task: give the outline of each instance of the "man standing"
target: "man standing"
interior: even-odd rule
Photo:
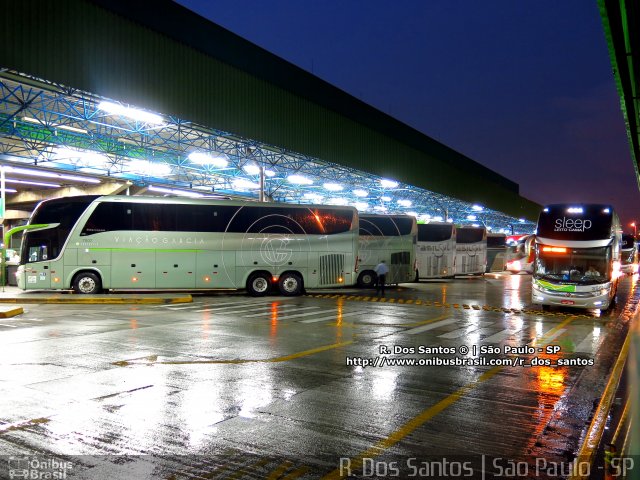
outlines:
[[[386,276],[389,271],[389,269],[384,260],[380,260],[382,261],[375,267],[375,273],[377,274],[376,293],[380,293],[384,296],[385,292],[385,288]]]

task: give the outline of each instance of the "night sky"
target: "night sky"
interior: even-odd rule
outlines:
[[[640,197],[602,25],[596,1],[575,0],[551,1],[400,0],[395,2],[376,0],[179,0],[181,4],[267,50],[291,62],[518,183],[521,195],[541,204],[559,202],[613,203],[628,232],[631,220],[640,220]]]

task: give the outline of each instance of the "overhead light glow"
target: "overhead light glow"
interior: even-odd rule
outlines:
[[[17,174],[47,178],[60,179],[83,182],[87,183],[98,184],[102,182],[100,180],[88,177],[54,173],[54,172],[31,170],[17,167],[5,166],[6,171],[9,171]]]
[[[239,178],[232,180],[232,185],[236,188],[241,190],[248,189],[254,189],[261,188],[259,184],[255,182],[252,182],[248,180],[240,178]]]
[[[343,190],[343,186],[339,184],[335,183],[324,183],[323,186],[326,190],[333,191],[341,191]]]
[[[65,147],[57,147],[54,151],[54,158],[61,160],[73,160],[80,161],[84,166],[93,167],[104,168],[109,160],[107,156],[94,151],[86,150],[77,150]]]
[[[309,185],[313,184],[313,181],[301,175],[293,174],[295,175],[290,175],[287,179],[290,183],[304,185]]]
[[[384,212],[388,211],[388,208],[384,206],[376,206],[375,205],[374,210]]]
[[[62,129],[76,133],[87,134],[88,130],[75,127],[64,125],[53,123],[46,123],[39,120],[35,118],[24,116],[23,120],[29,123],[37,124],[55,128]]]
[[[164,123],[162,118],[158,115],[145,111],[111,102],[103,101],[98,105],[98,109],[113,115],[120,115],[144,123],[156,125],[161,125]]]
[[[356,206],[354,207],[360,211],[364,211],[368,209],[368,204],[365,202],[356,202],[352,205]]]
[[[6,188],[4,189],[5,193],[17,193],[17,190],[10,188]]]
[[[152,185],[147,189],[152,192],[169,194],[178,196],[182,196],[198,198],[204,197],[205,196],[199,193],[183,190],[154,186]]]
[[[483,211],[483,207],[479,205],[476,204],[472,206],[472,210],[477,211]]]
[[[46,187],[55,188],[59,188],[60,186],[61,185],[52,183],[44,182],[37,182],[21,180],[13,179],[5,179],[6,184],[7,183],[15,183],[25,185],[29,185]]]
[[[381,179],[380,182],[383,188],[395,188],[400,184],[397,182],[392,180],[386,179]]]
[[[438,222],[442,222],[443,221],[443,217],[441,216],[437,216],[433,217],[433,220]]]
[[[271,170],[265,170],[265,175],[268,177],[272,177],[276,175],[276,172],[275,172]]]
[[[410,207],[412,206],[412,202],[409,200],[402,199],[397,201],[398,204],[404,207]]]
[[[417,217],[419,216],[417,212],[413,211],[409,211],[411,212],[406,212],[407,215],[411,215],[412,216]]]
[[[393,199],[391,197],[387,196],[382,196],[381,199],[383,201],[389,202]]]
[[[474,215],[468,215],[467,218],[467,220],[474,221],[478,218]]]
[[[348,200],[344,198],[336,197],[330,199],[325,202],[329,205],[336,205],[341,206],[348,205]]]
[[[352,192],[355,196],[360,197],[367,197],[368,195],[368,191],[361,189],[355,189]]]
[[[188,158],[192,163],[200,165],[210,165],[219,168],[224,168],[228,166],[228,161],[226,157],[222,154],[211,155],[207,153],[201,152],[191,152],[188,156]]]
[[[603,211],[603,212],[608,214],[609,212],[610,214],[610,210],[609,208],[605,208]]]
[[[134,173],[156,177],[163,177],[168,176],[171,172],[171,168],[169,165],[157,162],[153,162],[145,160],[131,160],[128,165],[130,170]]]
[[[525,219],[524,218],[520,218],[519,221],[521,223],[525,223]]]
[[[569,213],[583,213],[583,208],[581,207],[571,207],[567,209],[568,214]]]
[[[325,198],[321,195],[316,193],[311,192],[303,194],[305,195],[302,196],[307,199],[319,202],[323,200]]]
[[[260,169],[261,168],[256,165],[248,164],[242,167],[242,169],[247,173],[251,175],[256,175],[260,174]]]
[[[453,223],[453,219],[451,218],[449,218],[445,221],[449,223]]]

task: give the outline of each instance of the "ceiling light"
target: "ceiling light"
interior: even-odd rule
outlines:
[[[343,190],[343,186],[339,184],[335,183],[324,183],[323,186],[326,190],[333,191],[339,191]]]
[[[472,208],[472,210],[477,211],[483,211],[483,207],[479,205],[474,205],[470,208]]]
[[[381,206],[376,206],[375,205],[374,210],[379,211],[386,212],[388,210],[387,207]]]
[[[159,187],[151,185],[147,190],[158,193],[163,193],[175,195],[179,196],[194,197],[198,198],[204,195],[194,192],[163,187]]]
[[[466,218],[471,221],[474,221],[478,218],[474,215],[468,215]]]
[[[168,176],[171,172],[171,168],[169,165],[157,162],[153,162],[145,160],[133,160],[129,162],[129,169],[134,173],[151,176],[157,177],[161,177]]]
[[[274,171],[270,170],[265,170],[265,175],[269,177],[272,177],[276,175],[276,173]]]
[[[318,202],[322,201],[325,198],[321,195],[316,193],[306,193],[302,196],[307,199]]]
[[[9,167],[5,167],[6,170],[17,174],[57,179],[62,179],[97,184],[101,183],[100,180],[88,177],[72,175],[53,173],[55,172],[41,171],[32,170],[21,168],[7,166]]]
[[[157,125],[161,125],[164,123],[162,117],[158,115],[145,111],[111,102],[105,101],[101,101],[97,108],[110,114],[124,116],[140,122]]]
[[[252,182],[248,180],[240,178],[239,178],[232,180],[232,185],[237,189],[243,190],[250,189],[256,189],[261,187],[258,183]]]
[[[313,184],[313,181],[301,175],[293,174],[295,175],[290,175],[287,179],[289,182],[294,184],[309,185]]]
[[[383,188],[396,188],[399,184],[398,182],[391,180],[385,179],[381,179],[380,182]]]
[[[402,199],[397,201],[398,204],[404,207],[409,207],[413,204],[412,203],[410,200],[406,200]]]
[[[361,197],[367,197],[368,195],[368,191],[361,189],[355,189],[351,192],[356,196]]]
[[[334,198],[329,199],[326,203],[330,205],[334,205],[343,206],[348,204],[348,203],[347,199],[338,197],[334,197]]]
[[[259,175],[260,173],[260,167],[251,164],[247,164],[241,168],[247,173],[251,175]]]
[[[392,198],[388,196],[383,196],[382,195],[381,200],[384,201],[388,202],[392,200]]]
[[[28,185],[41,186],[45,187],[58,188],[61,186],[58,184],[56,184],[44,182],[37,182],[21,180],[13,179],[5,179],[5,182],[10,183],[14,183]]]
[[[368,204],[364,202],[356,202],[353,204],[358,210],[363,211],[364,211],[368,209]]]
[[[214,166],[218,168],[224,168],[228,166],[228,160],[224,154],[220,154],[212,155],[202,152],[191,152],[188,156],[188,158],[192,163],[202,165],[210,165]]]
[[[437,222],[441,222],[443,221],[443,217],[441,216],[437,216],[433,217],[433,220]]]

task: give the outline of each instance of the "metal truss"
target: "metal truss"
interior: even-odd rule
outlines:
[[[265,173],[265,196],[274,201],[300,203],[319,203],[356,206],[361,211],[380,213],[412,213],[420,219],[449,220],[461,225],[484,224],[495,232],[514,233],[531,233],[535,227],[533,223],[418,187],[398,182],[394,187],[383,183],[381,177],[215,129],[202,126],[168,115],[156,114],[161,122],[151,121],[146,117],[135,119],[125,113],[112,113],[100,107],[104,99],[92,94],[6,70],[0,72],[0,159],[13,163],[45,167],[56,170],[84,172],[99,177],[127,180],[139,186],[158,186],[205,194],[218,194],[258,198],[260,167]],[[188,158],[194,151],[224,160],[219,164],[198,164]],[[291,175],[301,176],[310,181],[306,184],[292,183]],[[114,101],[118,108],[125,109],[130,107]]]

